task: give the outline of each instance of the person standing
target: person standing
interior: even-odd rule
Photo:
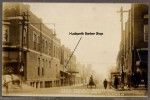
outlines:
[[[131,84],[132,80],[130,70],[129,73],[127,76],[127,82],[128,88],[131,88]]]
[[[148,81],[147,77],[147,73],[143,71],[142,74],[142,79],[144,80],[144,84],[146,88],[147,86],[147,79]]]
[[[115,75],[114,83],[115,89],[118,89],[119,80],[117,76]]]
[[[137,86],[138,88],[141,83],[141,74],[138,70],[137,73]]]
[[[107,87],[107,83],[109,82],[105,79],[103,83],[104,85],[105,90]]]

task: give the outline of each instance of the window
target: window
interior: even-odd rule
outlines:
[[[44,63],[44,58],[43,60],[42,71],[42,76],[44,76],[44,68],[45,64]]]
[[[56,56],[57,48],[55,45],[55,58],[57,55]]]
[[[147,24],[145,25],[144,26],[144,42],[148,42],[148,24]]]
[[[45,45],[44,47],[45,43],[44,38],[43,40],[43,52],[44,54],[44,49]]]
[[[60,49],[58,47],[58,58],[60,58]]]
[[[40,76],[40,67],[38,67],[38,76]]]
[[[49,67],[47,65],[47,61],[46,59],[45,66],[45,67]]]
[[[144,42],[148,42],[148,14],[144,14],[144,23],[143,21],[144,25]]]
[[[48,48],[47,44],[47,40],[45,43],[45,50],[47,54],[47,46]]]
[[[44,67],[44,58],[43,61],[42,67]]]
[[[3,25],[3,37],[2,41],[7,42],[9,42],[9,26]]]
[[[58,59],[58,48],[56,46],[56,56]]]
[[[27,42],[27,26],[25,26],[23,32],[23,44],[26,44]]]
[[[40,58],[38,58],[38,76],[40,76]]]
[[[37,40],[37,44],[38,46],[37,47],[40,52],[40,36],[38,36]]]
[[[44,76],[44,68],[42,68],[42,76]]]
[[[37,32],[33,31],[33,46],[35,50],[36,48],[36,44],[37,40],[36,33]]]
[[[49,61],[49,66],[51,69],[51,61]]]
[[[49,42],[49,56],[51,53],[51,44]]]

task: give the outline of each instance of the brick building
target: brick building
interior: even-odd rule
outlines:
[[[120,46],[120,50],[118,54],[117,60],[117,64],[120,69],[120,73],[123,69],[124,72],[124,74],[125,84],[127,80],[127,74],[128,76],[129,72],[132,74],[138,71],[140,72],[142,76],[146,76],[147,78],[147,75],[144,75],[148,73],[147,71],[148,67],[148,4],[131,4],[131,8],[128,13],[128,19],[126,23],[125,24],[125,29],[122,36]],[[123,44],[123,48],[122,46]]]
[[[3,74],[9,74],[11,73],[23,76],[23,80],[30,84],[32,86],[38,88],[46,87],[59,86],[60,84],[60,69],[61,49],[61,45],[60,41],[56,36],[55,31],[54,29],[50,29],[43,23],[41,19],[36,16],[30,11],[30,7],[27,5],[20,3],[4,3],[3,6],[3,36],[2,43],[3,52],[2,57],[3,55],[3,62],[2,60],[3,66]],[[11,72],[7,70],[11,68]]]

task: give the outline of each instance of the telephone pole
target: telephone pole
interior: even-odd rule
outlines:
[[[129,12],[122,9],[124,8],[122,6],[119,12],[118,10],[117,12],[120,13],[121,20],[120,18],[121,24],[121,37],[122,43],[121,41],[122,46],[121,49],[123,52],[122,51],[121,62],[121,73],[122,71],[121,76],[121,88],[124,89],[124,67],[123,69],[124,65],[124,61],[125,57],[124,59],[125,55],[125,34],[123,28],[124,27],[123,24],[123,15],[125,12]]]
[[[22,15],[19,15],[23,18],[19,21],[21,21],[22,29],[21,37],[22,35],[21,39],[22,37],[21,42],[21,60],[20,69],[21,81],[23,81],[23,79],[25,72],[24,74],[25,68],[24,67],[26,66],[24,61],[23,60],[25,55],[24,54],[24,45],[25,43],[23,42],[27,41],[26,44],[27,42],[27,47],[28,49],[28,38],[27,40],[28,37],[28,20],[29,22],[28,18],[29,14],[28,16],[28,11],[26,15],[24,11]],[[26,40],[24,40],[24,36],[25,34],[27,38],[26,39]],[[27,33],[23,33],[26,31]],[[22,85],[22,82],[21,83]]]

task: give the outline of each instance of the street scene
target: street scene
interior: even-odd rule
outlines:
[[[2,96],[45,96],[68,97],[148,97],[148,22],[148,4],[132,3],[117,3],[119,4],[107,3],[103,4],[99,3],[91,3],[93,4],[85,3],[23,3],[3,2],[2,34]]]

